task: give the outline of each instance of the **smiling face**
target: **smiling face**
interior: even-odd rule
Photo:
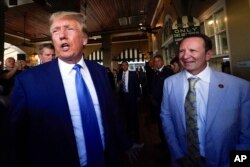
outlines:
[[[206,51],[205,47],[205,43],[203,39],[199,37],[191,37],[184,39],[181,43],[179,49],[179,58],[180,62],[185,70],[194,75],[196,75],[198,74],[206,68],[208,62],[212,55],[212,50],[210,50]]]
[[[82,28],[80,23],[74,17],[66,16],[62,16],[53,19],[50,30],[52,35],[52,40],[55,48],[56,54],[58,58],[66,62],[66,63],[73,64],[77,63],[81,58],[82,56],[82,51],[85,46],[86,46],[88,39],[87,34],[82,32]]]

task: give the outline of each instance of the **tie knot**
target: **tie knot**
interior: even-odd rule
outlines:
[[[75,69],[78,73],[82,67],[82,66],[78,64],[74,64],[76,65],[73,67],[74,71]]]
[[[189,83],[189,87],[192,88],[194,88],[195,85],[199,79],[200,78],[194,78],[190,77],[192,78],[188,78]]]

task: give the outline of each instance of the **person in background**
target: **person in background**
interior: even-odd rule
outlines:
[[[26,61],[24,60],[20,60],[20,70],[24,71],[25,70],[29,69],[31,67],[28,66]]]
[[[181,64],[180,64],[178,56],[174,57],[170,62],[171,68],[174,74],[175,74],[181,71]]]
[[[226,61],[221,63],[222,72],[229,74],[231,74],[230,63],[230,61]]]
[[[8,57],[5,61],[5,65],[3,70],[1,71],[0,78],[0,84],[2,87],[2,95],[5,96],[9,96],[12,90],[14,83],[15,76],[23,71],[22,68],[21,62],[20,61],[16,61],[13,57]]]
[[[146,73],[146,77],[147,83],[146,81],[147,85],[147,95],[150,95],[151,94],[152,82],[155,70],[154,67],[154,59],[152,58],[151,57],[149,61],[145,63],[145,68],[144,66]]]
[[[139,139],[139,122],[137,106],[137,100],[141,95],[138,77],[137,73],[134,71],[129,71],[128,68],[128,62],[124,60],[121,64],[121,68],[122,70],[119,74],[118,72],[117,80],[118,78],[120,100],[121,100],[122,111],[125,118],[127,133],[136,141],[140,140]]]
[[[45,44],[41,44],[39,47],[38,52],[38,56],[40,60],[41,64],[44,63],[51,61],[55,58],[55,49],[53,45],[54,44],[48,43],[43,43]]]
[[[141,66],[139,69],[138,76],[138,78],[140,86],[141,92],[141,93],[144,101],[147,97],[147,83],[146,74]]]
[[[156,121],[156,122],[158,126],[159,134],[161,141],[161,145],[164,146],[165,142],[165,138],[163,133],[161,121],[160,116],[160,112],[163,90],[163,86],[164,80],[173,74],[172,70],[168,67],[164,65],[164,61],[162,56],[160,55],[156,55],[152,58],[154,58],[154,62],[155,72],[153,76],[151,88],[151,93],[152,113],[151,115],[153,120]]]
[[[87,29],[84,16],[80,13],[74,12],[59,11],[51,15],[50,20],[50,31],[57,55],[57,58],[51,61],[32,68],[22,73],[16,77],[15,84],[11,98],[10,117],[10,127],[11,153],[10,166],[15,167],[29,166],[36,167],[85,167],[114,167],[121,166],[119,163],[119,151],[125,151],[130,158],[135,158],[137,151],[143,146],[130,141],[124,131],[120,120],[119,113],[112,98],[112,93],[106,71],[104,67],[95,62],[85,60],[83,54],[83,50],[86,46],[88,40]]]
[[[204,34],[188,35],[180,42],[179,51],[179,58],[184,70],[166,79],[164,83],[163,96],[161,108],[161,116],[163,127],[167,141],[173,160],[173,166],[176,165],[183,167],[211,167],[229,167],[230,163],[230,151],[237,150],[250,150],[250,86],[249,82],[240,78],[217,71],[210,67],[208,63],[213,54],[212,47],[212,42],[210,38]]]

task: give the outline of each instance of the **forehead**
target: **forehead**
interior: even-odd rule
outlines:
[[[124,63],[123,61],[122,66],[127,66],[128,65],[125,61]]]
[[[5,60],[8,62],[12,62],[16,60],[13,58],[9,58]]]
[[[70,26],[68,25],[73,26],[79,25],[79,24],[76,19],[75,19],[72,17],[66,16],[68,17],[64,16],[66,17],[62,17],[56,18],[54,19],[51,25],[51,28],[54,28],[64,26]]]
[[[204,40],[202,38],[196,37],[189,37],[191,38],[187,38],[182,41],[180,45],[180,48],[186,46],[197,46],[195,47],[202,46],[203,48],[204,44]]]
[[[162,59],[158,57],[155,57],[154,60],[157,61],[161,61]]]
[[[43,47],[43,52],[54,52],[54,50],[46,47],[44,49]]]

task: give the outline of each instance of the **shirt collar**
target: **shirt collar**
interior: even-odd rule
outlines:
[[[58,58],[58,62],[60,70],[61,70],[62,74],[70,74],[73,69],[73,68],[75,64],[70,64],[65,62]],[[84,71],[85,68],[86,70],[86,65],[84,61],[83,56],[78,63],[77,61],[77,64],[81,65]]]
[[[195,76],[185,70],[185,72],[187,79],[191,77],[196,78],[201,78],[199,79],[209,83],[210,81],[210,76],[211,70],[208,64],[205,69],[198,74],[196,75]]]
[[[159,69],[158,70],[160,73],[164,67],[164,65]]]

